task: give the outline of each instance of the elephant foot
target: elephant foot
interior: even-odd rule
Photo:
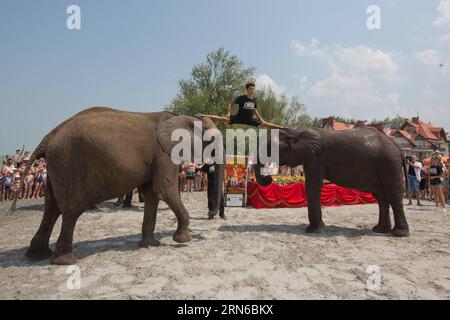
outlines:
[[[394,228],[391,232],[394,237],[409,237],[409,231],[408,229],[404,229]]]
[[[49,258],[52,256],[53,252],[50,248],[46,247],[35,249],[30,247],[25,254],[26,257],[31,260],[38,261],[44,260]]]
[[[306,226],[305,232],[308,233],[313,233],[320,234],[322,229],[325,225],[322,221],[318,226],[311,225],[311,223],[307,228]]]
[[[185,231],[181,232],[176,232],[173,237],[173,240],[178,243],[187,243],[192,241],[192,239],[190,235],[189,231]]]
[[[383,234],[387,234],[391,233],[391,229],[390,226],[386,226],[378,224],[372,228],[372,230],[374,233]]]
[[[153,239],[142,239],[139,244],[139,247],[143,248],[156,247],[160,246],[161,244],[160,242],[152,238]]]
[[[76,257],[72,254],[74,253],[67,253],[55,258],[56,257],[52,257],[51,262],[51,264],[58,265],[74,265],[77,261]]]

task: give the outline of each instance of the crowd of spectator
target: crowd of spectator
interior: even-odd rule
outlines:
[[[14,199],[20,188],[20,182],[30,158],[30,152],[18,149],[14,155],[6,155],[2,161],[2,165],[0,173],[0,201],[9,201]],[[27,199],[43,197],[44,193],[47,173],[45,159],[41,158],[33,163],[28,173],[24,179],[24,187],[20,190],[19,199]]]
[[[412,205],[412,198],[415,197],[417,201],[417,205],[421,206],[421,200],[425,200],[434,201],[436,209],[441,205],[444,212],[446,211],[446,204],[449,194],[449,175],[450,165],[449,161],[444,161],[442,155],[438,153],[434,153],[426,164],[419,160],[416,155],[412,155],[408,160],[407,172],[408,184],[407,195],[409,199],[408,205]]]

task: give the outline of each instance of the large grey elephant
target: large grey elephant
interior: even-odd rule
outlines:
[[[402,237],[409,236],[409,229],[403,209],[403,180],[406,174],[406,166],[405,159],[399,147],[391,138],[372,127],[359,127],[348,131],[336,132],[316,128],[307,130],[297,129],[285,129],[279,131],[279,149],[280,165],[297,166],[303,163],[306,177],[306,187],[308,207],[308,216],[310,224],[306,229],[306,233],[319,232],[324,225],[322,218],[321,203],[321,191],[324,178],[343,187],[350,188],[373,194],[379,204],[379,221],[372,231],[379,233],[390,233],[395,236]],[[269,185],[272,181],[271,177],[261,174],[262,164],[255,164],[256,179],[260,185]],[[393,208],[395,224],[392,231],[389,210],[389,206]],[[270,143],[267,147],[270,151]]]
[[[154,233],[158,204],[160,200],[165,201],[176,215],[179,225],[172,239],[182,244],[192,240],[188,231],[189,215],[181,200],[178,188],[178,166],[171,161],[170,153],[172,144],[171,133],[176,129],[185,129],[193,133],[195,121],[202,121],[202,131],[216,128],[213,122],[207,118],[200,120],[167,112],[145,113],[126,112],[104,107],[95,107],[81,112],[61,124],[45,137],[32,155],[29,164],[39,157],[46,157],[48,173],[45,196],[45,209],[41,224],[25,255],[31,259],[40,260],[51,257],[51,263],[64,265],[76,263],[76,259],[72,252],[73,234],[77,220],[82,213],[93,205],[116,197],[126,193],[134,187],[139,186],[144,193],[145,202],[141,247],[156,246],[160,244],[154,237]],[[49,247],[49,239],[56,221],[62,215],[62,226],[54,254]],[[217,165],[215,189],[223,190],[224,165]],[[214,211],[216,215],[220,206],[220,192],[216,192],[217,198],[214,202]]]

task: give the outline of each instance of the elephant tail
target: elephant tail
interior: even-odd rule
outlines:
[[[408,189],[408,181],[407,172],[406,159],[404,155],[402,154],[401,158],[402,160],[402,165],[404,173],[405,183],[405,193]]]

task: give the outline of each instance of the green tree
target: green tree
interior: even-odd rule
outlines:
[[[259,112],[264,119],[272,123],[285,126],[291,128],[303,128],[312,126],[312,120],[306,113],[306,108],[295,96],[289,97],[285,94],[278,96],[269,88],[264,88],[256,92]]]
[[[187,80],[180,80],[179,85],[180,91],[170,105],[166,106],[166,110],[180,114],[193,116],[197,113],[220,115],[225,115],[227,110],[227,105],[232,99],[241,94],[246,83],[253,80],[253,76],[255,69],[252,67],[245,67],[242,62],[236,56],[231,54],[223,48],[221,48],[208,54],[205,62],[194,66],[191,73],[191,78]]]

